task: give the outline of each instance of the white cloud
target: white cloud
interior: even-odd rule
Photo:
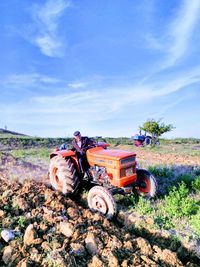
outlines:
[[[90,88],[79,90],[71,90],[67,89],[65,94],[65,90],[55,90],[53,89],[58,87],[55,79],[51,81],[50,77],[37,74],[28,76],[12,76],[11,82],[15,81],[15,86],[26,89],[25,82],[31,81],[36,84],[39,90],[43,84],[43,80],[47,81],[45,88],[48,89],[51,84],[51,92],[54,91],[54,95],[50,96],[48,91],[40,91],[40,95],[31,98],[27,97],[26,101],[7,103],[6,105],[2,104],[3,115],[6,123],[10,125],[16,122],[21,125],[25,125],[36,128],[40,131],[40,126],[44,129],[55,129],[55,134],[57,134],[56,129],[60,128],[64,125],[71,132],[78,125],[79,129],[84,128],[88,128],[91,124],[97,127],[99,124],[106,125],[112,120],[116,121],[118,117],[125,117],[127,119],[132,119],[127,111],[131,109],[131,114],[137,113],[140,106],[139,114],[142,118],[150,115],[156,116],[162,115],[179,103],[172,95],[172,100],[170,95],[179,91],[181,97],[181,91],[192,84],[200,82],[200,66],[190,71],[176,75],[176,78],[172,77],[166,77],[158,82],[150,82],[144,79],[143,83],[121,87],[104,87],[100,90],[93,85],[88,81]],[[151,109],[147,111],[146,107],[150,105]],[[155,101],[159,104],[152,106]],[[50,84],[47,83],[49,78]],[[44,92],[48,93],[45,96]],[[109,126],[112,128],[112,124]]]
[[[60,83],[62,81],[56,78],[55,78],[40,74],[41,73],[25,73],[23,74],[13,74],[6,77],[5,78],[4,80],[0,81],[0,84],[2,88],[8,88],[6,89],[14,88],[20,90],[25,90],[30,87],[37,86],[48,85],[48,86]]]
[[[72,82],[74,83],[69,83],[68,86],[75,89],[83,88],[88,84],[84,82]]]
[[[184,0],[183,4],[176,14],[174,19],[169,27],[169,31],[168,36],[171,41],[168,43],[167,54],[168,52],[167,58],[164,64],[163,65],[164,68],[169,67],[173,65],[186,54],[187,50],[189,47],[192,35],[195,28],[198,24],[200,12],[200,1],[198,0]]]
[[[59,21],[58,22],[59,19],[62,15],[65,10],[70,6],[70,2],[67,0],[47,0],[45,4],[43,5],[35,5],[32,13],[33,19],[35,23],[36,31],[35,35],[32,38],[32,42],[37,45],[43,54],[50,57],[62,57],[64,53],[64,45],[58,35],[57,32]]]
[[[48,34],[43,35],[45,36],[40,36],[35,39],[35,42],[38,46],[43,54],[52,57],[59,57],[63,55],[63,50],[62,43],[57,40],[53,37]]]
[[[149,101],[160,97],[164,97],[183,89],[187,86],[200,82],[200,68],[196,68],[191,71],[180,75],[176,78],[172,79],[169,78],[168,81],[163,81],[159,83],[147,83],[147,80],[144,84],[122,87],[111,87],[102,89],[102,91],[98,89],[89,90],[73,91],[69,91],[64,94],[59,94],[51,96],[38,96],[31,99],[30,108],[27,109],[27,113],[32,114],[49,114],[60,115],[64,114],[68,118],[74,118],[74,116],[78,118],[84,116],[84,118],[93,119],[94,117],[98,120],[105,120],[109,117],[111,117],[117,112],[119,112],[126,108],[127,105],[132,105],[141,103],[144,105]]]
[[[158,51],[163,54],[164,57],[159,65],[159,71],[172,67],[189,54],[192,40],[192,37],[195,30],[199,25],[200,19],[200,0],[183,0],[182,3],[174,14],[171,20],[167,26],[163,26],[163,30],[160,34],[159,38],[157,37],[151,32],[147,33],[145,37],[149,48]],[[156,32],[156,36],[159,34]],[[152,72],[155,73],[155,71]]]

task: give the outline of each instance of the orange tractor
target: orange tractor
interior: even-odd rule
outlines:
[[[106,149],[109,145],[103,142],[99,142],[87,150],[86,155],[90,168],[85,173],[81,173],[79,161],[75,152],[71,150],[56,150],[50,154],[50,163],[49,172],[50,182],[53,188],[69,196],[76,195],[83,186],[85,184],[89,185],[88,199],[88,205],[91,210],[100,212],[105,216],[110,219],[117,214],[117,206],[114,197],[115,194],[130,194],[135,192],[146,197],[152,197],[156,194],[157,186],[156,180],[153,175],[146,170],[137,168],[136,159],[136,154],[132,152],[128,151],[112,149]]]

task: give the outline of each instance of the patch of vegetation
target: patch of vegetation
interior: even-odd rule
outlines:
[[[169,178],[173,176],[174,175],[173,173],[173,169],[169,167],[163,166],[164,167],[158,166],[149,166],[149,168],[148,168],[151,173],[155,176],[158,177]]]
[[[179,188],[173,187],[168,196],[165,197],[165,202],[162,209],[170,218],[176,217],[180,218],[184,216],[189,216],[193,214],[197,211],[198,207],[195,201],[189,195],[189,190],[184,182],[181,182]]]
[[[197,176],[192,182],[192,189],[197,192],[200,192],[200,176]]]
[[[26,223],[26,217],[24,216],[19,216],[18,221],[17,220],[18,225],[22,226],[20,227],[25,227]]]
[[[167,145],[172,144],[183,144],[181,145],[186,144],[198,144],[200,143],[200,139],[198,138],[179,138],[167,139],[161,138],[160,140],[162,144],[166,145],[169,144]]]
[[[48,148],[38,148],[36,149],[29,149],[23,150],[25,149],[12,150],[11,154],[16,158],[21,158],[34,157],[48,159],[49,157],[50,152]]]
[[[64,143],[71,143],[72,139],[70,138],[42,138],[36,137],[18,136],[11,137],[7,136],[0,136],[0,143],[5,146],[11,148],[19,148],[44,147],[54,147],[59,146]]]
[[[175,227],[175,225],[172,221],[172,219],[164,215],[157,215],[154,220],[157,225],[162,229],[162,228],[167,230],[171,229]]]
[[[186,187],[191,188],[191,185],[194,179],[194,177],[193,173],[183,173],[185,174],[181,174],[176,177],[177,182],[183,182],[188,186]]]
[[[191,217],[190,224],[192,228],[200,239],[200,207],[198,211],[197,213],[198,214],[196,214]]]
[[[144,215],[151,214],[153,211],[152,203],[148,200],[144,199],[146,198],[140,197],[139,196],[139,200],[136,204],[134,208],[134,210],[138,211],[140,214]]]

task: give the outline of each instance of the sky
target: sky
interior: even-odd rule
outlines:
[[[166,124],[173,124],[176,129],[162,136],[166,138],[185,137],[193,137],[200,138],[200,7],[199,0],[61,0],[9,0],[0,2],[0,127],[34,136],[49,137],[67,137],[72,136],[74,131],[80,130],[82,135],[112,137],[129,137],[138,132],[138,126],[142,125],[147,119],[161,119]]]

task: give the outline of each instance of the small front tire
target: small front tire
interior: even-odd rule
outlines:
[[[110,192],[105,188],[101,186],[95,186],[89,190],[87,201],[88,199],[88,205],[91,210],[94,211],[98,212],[102,214],[108,219],[112,219],[117,213],[117,206],[115,200]]]
[[[156,179],[151,173],[146,170],[142,169],[139,169],[135,172],[137,172],[137,185],[136,189],[138,194],[141,195],[142,195],[147,198],[150,198],[155,196],[157,191],[157,183]]]

